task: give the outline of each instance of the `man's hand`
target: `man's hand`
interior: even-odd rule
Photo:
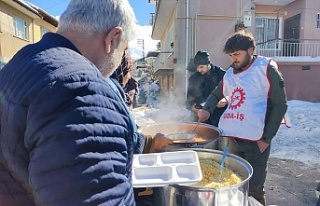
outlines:
[[[193,104],[191,107],[191,111],[195,112],[196,114],[200,108],[201,110],[201,106],[196,104]],[[200,106],[200,107],[199,108],[199,106]]]
[[[168,145],[173,143],[173,140],[169,139],[170,138],[165,137],[165,135],[161,133],[157,133],[154,137],[154,145],[153,149],[157,150],[158,149],[164,148],[164,147],[168,146]]]
[[[268,148],[269,144],[262,141],[263,140],[258,140],[257,143],[259,149],[262,154],[267,148]]]
[[[228,103],[227,99],[226,98],[222,98],[217,104],[216,106],[217,108],[221,108],[225,107]]]
[[[203,122],[209,119],[210,115],[211,114],[207,111],[202,109],[199,109],[197,115],[198,113],[198,122]]]

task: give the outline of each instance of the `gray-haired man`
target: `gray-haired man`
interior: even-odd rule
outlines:
[[[135,24],[135,16],[127,0],[71,0],[66,10],[60,17],[57,33],[47,33],[38,43],[26,46],[17,53],[0,72],[0,139],[1,143],[0,164],[0,204],[14,206],[43,205],[50,206],[109,205],[135,205],[131,181],[131,173],[133,153],[133,148],[136,143],[133,134],[135,129],[126,106],[121,98],[115,91],[117,86],[109,82],[108,78],[119,65],[122,55],[127,46]]]

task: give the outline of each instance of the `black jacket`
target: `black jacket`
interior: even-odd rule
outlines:
[[[210,94],[215,88],[222,79],[225,73],[225,70],[218,66],[211,64],[211,69],[204,75],[197,71],[189,77],[188,83],[187,98],[186,105],[188,109],[191,109],[192,105],[196,104],[198,108],[201,108],[201,103],[204,103]],[[225,109],[226,108],[220,108],[222,109],[217,109],[215,110],[213,115],[211,115],[210,120],[211,121],[205,122],[216,126],[217,126],[219,120],[221,115]],[[197,119],[193,120],[196,121]]]

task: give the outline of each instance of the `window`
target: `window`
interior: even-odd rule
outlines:
[[[320,28],[320,13],[317,13],[316,24],[316,28]]]
[[[41,36],[42,36],[46,33],[50,32],[51,31],[46,28],[41,26]]]
[[[20,38],[28,40],[29,38],[29,34],[28,23],[22,19],[18,18],[19,17],[14,17],[14,35]]]
[[[280,28],[278,31],[278,22],[280,23],[279,19],[278,19],[274,17],[256,17],[256,24],[255,37],[256,43],[264,43],[264,49],[275,49],[277,46],[276,41],[271,41],[280,37]],[[278,35],[278,36],[275,35],[279,34]]]

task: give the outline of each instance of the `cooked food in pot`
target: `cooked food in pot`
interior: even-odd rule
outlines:
[[[204,142],[209,140],[213,140],[211,138],[203,135],[199,135],[194,133],[174,133],[166,135],[168,138],[173,140],[175,144],[176,143],[182,143],[186,142],[191,143],[199,143]]]
[[[138,112],[147,110],[152,109],[150,107],[142,106],[140,107],[134,108],[133,111]]]
[[[225,167],[224,168],[222,174],[221,180],[219,182],[219,176],[220,164],[215,161],[211,159],[200,159],[200,166],[202,171],[203,179],[199,182],[196,184],[191,186],[199,187],[216,188],[237,184],[240,183],[242,180],[239,175],[238,175],[231,170]]]

